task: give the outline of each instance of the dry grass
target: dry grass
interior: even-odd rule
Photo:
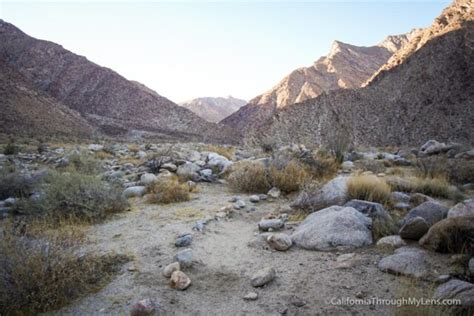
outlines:
[[[410,316],[414,315],[421,316],[435,316],[450,315],[449,311],[446,307],[433,305],[421,305],[417,306],[414,303],[410,304],[409,299],[414,299],[421,300],[422,298],[426,300],[431,298],[434,292],[434,284],[426,284],[422,281],[406,278],[401,278],[399,287],[397,289],[396,299],[400,300],[401,306],[396,307],[394,315],[399,316]]]
[[[95,158],[99,159],[100,160],[108,159],[113,157],[114,156],[110,153],[102,150],[103,151],[99,151],[95,153]]]
[[[96,175],[102,171],[102,163],[93,156],[86,152],[82,152],[78,153],[74,153],[68,157],[69,165],[63,168],[61,168],[63,171],[74,172],[91,175]]]
[[[413,177],[401,178],[401,180],[390,181],[390,185],[394,191],[398,191],[415,193],[422,193],[430,196],[450,199],[456,201],[460,201],[464,199],[463,194],[453,188],[448,181],[444,176],[429,177],[411,176]]]
[[[182,220],[193,219],[202,218],[204,214],[203,213],[202,211],[197,210],[193,208],[185,208],[177,210],[174,214],[174,218],[177,220]]]
[[[189,201],[191,197],[190,194],[190,190],[189,186],[185,183],[181,183],[176,179],[175,178],[165,181],[159,181],[154,183],[148,187],[148,192],[150,193],[147,198],[147,202],[155,204],[167,204],[171,203]]]
[[[84,233],[75,226],[70,226],[55,230],[49,230],[47,224],[43,228],[40,223],[34,223],[34,228],[11,222],[4,222],[2,226],[2,237],[0,241],[0,315],[32,315],[58,308],[85,294],[99,290],[118,270],[121,265],[131,259],[126,256],[112,254],[106,255],[99,255],[88,253],[79,255],[79,250],[84,242]]]
[[[333,178],[337,173],[340,167],[340,164],[335,157],[332,156],[321,151],[307,157],[301,158],[301,162],[304,164],[308,171],[315,178],[319,179],[323,181],[328,181]]]
[[[137,144],[132,144],[128,145],[128,150],[133,153],[138,153],[140,150],[140,146]]]
[[[33,188],[33,181],[32,179],[12,170],[6,170],[9,168],[2,168],[0,171],[0,200],[2,200],[11,197],[26,197],[32,192]]]
[[[252,162],[246,161],[244,162],[239,162],[232,165],[229,176],[228,176],[227,180],[231,188],[235,190],[240,192],[257,193],[267,193],[272,186],[269,178],[268,171],[264,164],[259,162]]]
[[[138,166],[145,162],[144,161],[144,160],[138,158],[127,156],[119,158],[119,164],[131,163],[132,164],[135,166]]]
[[[227,158],[230,160],[234,159],[235,157],[235,148],[231,146],[225,146],[211,145],[207,145],[202,148],[202,151],[205,151],[214,152]]]
[[[307,168],[295,160],[293,160],[280,169],[272,165],[269,169],[269,174],[270,180],[272,185],[279,188],[282,192],[289,193],[298,191],[307,183],[311,180],[311,177],[307,170]]]
[[[349,179],[347,184],[349,197],[352,199],[358,199],[368,201],[377,202],[386,205],[390,200],[391,187],[382,179],[372,175],[356,175],[358,176],[353,176]]]

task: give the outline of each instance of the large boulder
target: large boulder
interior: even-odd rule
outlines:
[[[470,216],[474,216],[474,198],[470,198],[470,199],[464,201],[457,204],[448,211],[448,213],[447,217],[449,218],[453,217]]]
[[[409,239],[418,240],[424,235],[433,224],[440,221],[446,217],[449,209],[445,206],[434,201],[428,201],[419,205],[411,210],[404,218],[401,223],[401,227],[399,231],[399,235],[403,238]]]
[[[406,221],[399,231],[399,234],[401,238],[405,239],[418,240],[427,233],[430,227],[424,218],[418,216],[409,219]]]
[[[146,187],[144,186],[133,186],[126,188],[123,193],[124,198],[141,197],[146,193]]]
[[[221,172],[225,172],[232,164],[232,162],[230,161],[225,157],[216,153],[212,152],[208,154],[207,161],[207,165],[212,168],[216,168]]]
[[[420,249],[408,247],[403,247],[395,250],[394,254],[385,257],[379,262],[378,267],[381,271],[391,273],[391,274],[408,276],[418,278],[423,278],[428,277],[432,268],[430,262],[427,252]]]
[[[451,311],[453,315],[474,315],[474,284],[467,282],[455,279],[454,279],[440,285],[435,291],[433,298],[441,300],[447,299],[451,299],[460,300],[460,304],[452,306],[453,311]]]
[[[430,140],[425,143],[425,144],[421,146],[419,152],[423,155],[429,155],[438,154],[443,152],[447,152],[451,147],[452,146],[449,146],[444,143],[439,142],[435,140]]]
[[[185,162],[185,163],[179,166],[176,173],[180,177],[184,179],[191,180],[196,182],[200,180],[200,176],[198,172],[200,171],[201,167],[199,166],[195,163],[189,162]]]
[[[320,210],[330,206],[339,205],[339,206],[343,205],[349,200],[347,189],[347,185],[348,177],[339,176],[330,181],[326,184],[320,189],[315,192],[310,193],[306,192],[301,193],[300,195],[291,205],[292,208],[307,209],[314,211]]]
[[[336,247],[349,248],[359,247],[369,245],[373,243],[371,228],[372,220],[355,209],[351,207],[332,206],[309,215],[296,229],[292,236],[293,243],[302,248],[313,250],[330,250]]]
[[[420,239],[419,244],[422,246],[438,252],[447,253],[467,253],[474,254],[474,216],[465,216],[463,217],[453,217],[442,220],[431,227],[425,236]]]

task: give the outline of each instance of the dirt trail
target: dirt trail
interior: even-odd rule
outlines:
[[[278,252],[268,249],[264,243],[249,243],[256,238],[258,220],[265,214],[284,204],[284,200],[262,202],[256,205],[257,211],[247,213],[250,203],[246,194],[239,194],[247,203],[247,209],[236,211],[232,219],[209,222],[202,233],[191,230],[198,218],[213,217],[216,211],[229,204],[229,200],[234,194],[221,184],[200,184],[195,199],[188,202],[166,205],[149,205],[140,200],[134,201],[132,211],[122,214],[102,224],[91,227],[89,234],[92,240],[90,247],[95,250],[131,254],[136,259],[125,265],[119,274],[102,290],[74,302],[70,305],[51,314],[56,315],[129,315],[132,304],[139,299],[150,298],[159,303],[161,314],[170,315],[279,315],[286,312],[286,315],[320,315],[386,314],[393,311],[391,307],[381,305],[373,306],[362,306],[332,305],[325,301],[333,298],[340,299],[346,297],[355,298],[358,293],[364,297],[395,298],[398,292],[400,279],[379,271],[376,265],[383,254],[371,247],[356,251],[361,260],[353,267],[346,269],[335,268],[337,256],[345,252],[322,252],[308,251],[292,247],[288,252]],[[193,231],[194,239],[190,247],[196,262],[191,269],[184,270],[192,280],[191,287],[182,292],[169,288],[167,279],[161,275],[162,268],[173,261],[174,255],[181,249],[173,245],[178,234]],[[264,288],[255,289],[251,287],[249,278],[257,269],[273,266],[277,272],[277,278]],[[243,296],[249,291],[258,292],[259,298],[255,301],[244,301]]]

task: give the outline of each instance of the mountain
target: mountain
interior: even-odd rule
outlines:
[[[228,96],[227,98],[219,97],[215,98],[209,97],[198,98],[188,101],[178,104],[190,110],[202,118],[210,122],[216,123],[235,112],[241,107],[246,104],[246,101]]]
[[[23,77],[23,81],[27,82],[31,89],[56,101],[50,105],[59,104],[64,105],[78,113],[101,133],[112,136],[121,137],[145,135],[167,139],[212,140],[218,141],[223,138],[226,133],[224,128],[217,129],[215,125],[207,122],[190,111],[174,103],[141,84],[126,79],[112,70],[98,65],[81,56],[75,54],[54,43],[30,37],[11,24],[0,20],[0,62]],[[32,102],[31,107],[36,106]]]
[[[336,41],[332,45],[329,54],[320,58],[311,66],[297,69],[292,72],[271,89],[265,93],[256,97],[238,111],[221,122],[238,130],[246,130],[259,126],[278,109],[316,97],[324,92],[344,88],[357,88],[364,84],[392,55],[396,51],[409,41],[420,30],[414,30],[407,34],[396,36],[390,36],[376,46],[366,47],[361,47]]]
[[[431,26],[421,31],[399,50],[363,88],[350,90],[345,89],[324,93],[316,98],[279,110],[256,131],[249,135],[247,140],[282,142],[302,142],[316,144],[327,144],[344,138],[352,143],[378,146],[393,145],[418,145],[422,142],[432,138],[442,141],[473,143],[474,125],[474,25],[473,0],[457,0],[442,12]]]

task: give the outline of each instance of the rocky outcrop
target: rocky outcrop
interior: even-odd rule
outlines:
[[[228,96],[227,98],[219,97],[216,98],[212,97],[206,97],[198,98],[184,102],[178,104],[183,107],[188,109],[207,121],[210,122],[216,123],[240,109],[240,108],[246,104],[246,101]]]
[[[225,137],[223,129],[207,122],[188,110],[179,106],[139,83],[128,80],[111,70],[93,63],[82,56],[77,55],[52,42],[32,38],[11,24],[0,20],[0,62],[22,76],[36,92],[47,96],[77,112],[99,131],[105,134],[115,136],[133,136],[150,135],[158,136],[162,139],[182,139],[217,140]],[[33,101],[29,108],[36,106]]]
[[[382,72],[364,88],[352,90],[346,89],[325,93],[314,99],[308,100],[296,106],[288,106],[278,111],[259,129],[247,136],[248,140],[256,139],[260,142],[270,139],[275,142],[292,142],[324,144],[338,140],[351,142],[355,144],[384,145],[420,145],[421,140],[434,139],[443,142],[453,141],[471,143],[474,132],[474,109],[473,105],[474,93],[474,19],[472,0],[459,0],[442,12],[430,28],[423,31],[424,40],[419,42],[418,37],[412,38],[409,45],[419,47],[405,57],[395,66]]]
[[[296,69],[283,79],[273,88],[251,100],[246,106],[222,121],[225,124],[243,131],[250,127],[254,128],[259,126],[278,109],[316,97],[325,92],[342,88],[358,88],[392,56],[392,54],[410,40],[414,32],[408,34],[388,37],[378,45],[367,47],[356,46],[338,41],[334,41],[328,55],[321,57],[310,66]]]

